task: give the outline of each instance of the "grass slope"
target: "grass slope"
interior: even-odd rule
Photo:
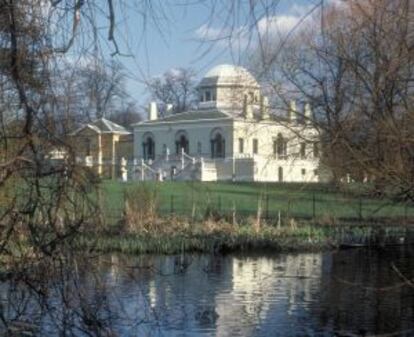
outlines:
[[[262,214],[276,220],[280,214],[283,219],[291,217],[307,219],[313,218],[338,219],[373,219],[388,218],[397,221],[414,216],[414,208],[401,204],[396,204],[385,200],[366,197],[361,190],[361,186],[351,186],[346,192],[338,190],[331,185],[315,184],[241,183],[221,182],[208,183],[194,182],[146,182],[156,192],[159,215],[176,214],[186,216],[194,216],[201,219],[208,211],[224,215],[235,212],[239,216],[256,215],[259,203],[262,209]],[[116,181],[103,181],[102,186],[104,203],[108,219],[116,220],[122,212],[124,200],[123,194],[126,189],[132,188],[140,182],[121,183]]]

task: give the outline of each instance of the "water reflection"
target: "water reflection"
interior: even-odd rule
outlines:
[[[217,256],[196,255],[178,256],[152,256],[130,257],[118,255],[100,257],[96,262],[100,275],[90,274],[87,263],[79,262],[81,277],[79,282],[83,284],[85,300],[100,308],[101,313],[117,336],[240,336],[244,337],[279,336],[331,336],[348,333],[362,336],[407,331],[399,335],[413,336],[414,326],[414,289],[405,285],[394,270],[399,270],[408,278],[414,278],[414,253],[410,247],[402,249],[390,249],[378,251],[362,250],[353,250],[330,253],[243,256],[239,255]],[[53,330],[50,318],[43,318],[43,330],[40,335],[59,335]],[[55,308],[59,308],[59,301],[52,298]]]
[[[357,250],[327,255],[327,259],[330,259],[328,272],[323,274],[321,283],[325,285],[324,291],[319,294],[317,315],[320,319],[320,324],[333,326],[340,330],[351,330],[355,333],[364,334],[389,334],[400,332],[399,336],[414,336],[414,288],[409,287],[397,274],[393,268],[393,265],[409,279],[414,279],[414,254],[413,247],[407,247],[403,249],[389,249],[376,251],[370,250]]]
[[[319,288],[322,264],[322,255],[316,254],[306,255],[287,255],[276,258],[233,258],[231,269],[231,287],[223,291],[219,290],[215,298],[217,311],[220,316],[217,322],[217,336],[258,336],[265,335],[276,328],[281,331],[285,331],[290,328],[291,316],[302,317],[307,308],[307,304],[312,302],[313,297]],[[296,332],[300,331],[302,327],[295,327]]]
[[[133,272],[128,274],[123,267],[116,276],[120,285],[127,293],[126,298],[131,299],[134,291],[140,290],[142,298],[149,306],[140,328],[150,335],[185,336],[330,336],[337,332],[347,332],[356,334],[404,331],[414,327],[413,299],[414,290],[402,285],[386,290],[402,281],[390,267],[393,260],[408,277],[412,277],[413,266],[410,249],[394,250],[380,251],[357,250],[320,254],[293,254],[270,256],[225,256],[159,257],[123,258],[120,265],[132,267]],[[128,307],[133,311],[131,305],[128,300]]]

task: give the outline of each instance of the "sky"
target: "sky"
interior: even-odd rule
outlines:
[[[125,67],[128,76],[127,89],[130,97],[140,105],[147,103],[149,96],[145,88],[145,81],[156,76],[160,76],[167,71],[178,68],[193,68],[200,79],[212,66],[223,63],[240,64],[244,65],[246,53],[254,48],[256,35],[251,35],[252,27],[254,32],[258,31],[262,34],[283,34],[290,30],[320,2],[320,0],[263,0],[257,3],[264,3],[270,6],[265,7],[259,6],[254,20],[247,10],[248,0],[240,0],[241,6],[232,10],[233,15],[229,16],[229,7],[233,0],[219,0],[213,14],[210,7],[213,1],[187,0],[176,1],[160,0],[151,0],[157,14],[156,18],[135,5],[118,8],[117,27],[115,33],[122,55],[116,57]],[[227,37],[232,34],[231,46]],[[102,35],[106,33],[106,27],[102,27]]]

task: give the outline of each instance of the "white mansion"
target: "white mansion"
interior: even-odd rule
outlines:
[[[309,106],[306,106],[300,119],[293,102],[285,118],[269,113],[268,99],[262,95],[260,87],[255,79],[246,69],[231,65],[219,65],[210,70],[198,85],[199,101],[197,109],[177,114],[167,114],[161,118],[158,113],[156,104],[151,102],[148,113],[148,120],[134,125],[133,139],[134,143],[134,178],[143,180],[158,179],[213,181],[217,180],[291,182],[316,182],[322,179],[319,174],[319,157],[318,132],[309,122],[312,117]]]

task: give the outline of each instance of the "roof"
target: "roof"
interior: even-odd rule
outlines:
[[[202,120],[228,119],[232,119],[232,116],[222,111],[216,110],[195,110],[191,111],[185,112],[171,115],[161,118],[154,120],[150,120],[138,123],[133,126],[144,125],[148,125],[161,123],[178,122],[182,122]]]
[[[83,125],[72,133],[72,134],[76,134],[80,132],[82,130],[86,128],[89,128],[93,130],[98,133],[108,133],[123,134],[127,135],[132,133],[122,126],[115,123],[105,118],[100,118],[91,123],[85,124]]]
[[[208,71],[199,84],[199,87],[211,86],[224,85],[233,85],[244,86],[259,87],[259,85],[256,80],[250,72],[246,69],[242,67],[228,64],[223,64],[214,67]]]

